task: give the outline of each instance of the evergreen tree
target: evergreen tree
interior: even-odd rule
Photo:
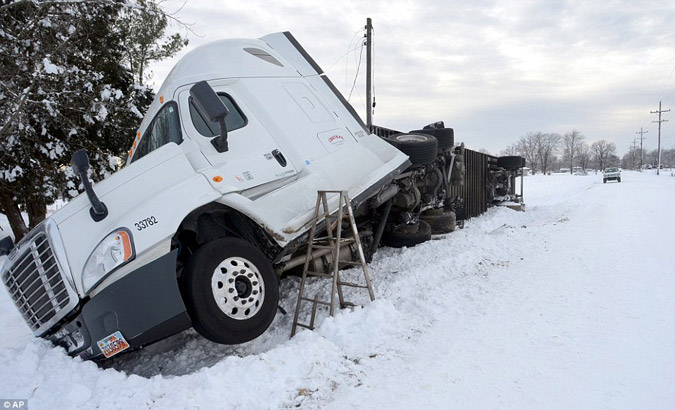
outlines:
[[[79,183],[69,165],[72,152],[85,147],[90,157],[93,180],[101,179],[118,169],[118,161],[123,158],[144,113],[154,96],[152,91],[136,83],[131,68],[124,65],[129,37],[125,32],[128,21],[123,21],[129,8],[138,8],[140,4],[111,0],[87,1],[3,1],[0,11],[0,212],[6,214],[17,240],[45,218],[46,206],[59,197],[69,198],[76,195]],[[30,220],[27,227],[21,216],[20,210],[26,211]]]
[[[164,37],[169,22],[169,18],[154,1],[142,0],[137,0],[135,7],[127,7],[123,9],[120,21],[120,32],[124,46],[124,56],[137,82],[141,84],[150,77],[146,70],[150,62],[165,59],[172,56],[181,49],[188,44],[188,40],[177,33]]]

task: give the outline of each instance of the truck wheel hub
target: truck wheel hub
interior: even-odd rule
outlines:
[[[238,320],[245,320],[254,316],[260,309],[264,300],[264,285],[257,267],[245,258],[239,257],[231,257],[222,261],[214,270],[211,283],[213,296],[217,306],[226,316]]]

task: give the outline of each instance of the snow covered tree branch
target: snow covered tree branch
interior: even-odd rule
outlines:
[[[158,21],[162,22],[163,11],[151,0],[127,1],[106,0],[88,1],[46,1],[28,0],[12,1],[2,0],[0,14],[0,212],[6,213],[17,241],[26,231],[45,219],[46,205],[61,197],[68,198],[76,195],[79,183],[69,166],[71,154],[77,149],[86,148],[90,154],[93,178],[98,180],[114,172],[123,158],[144,112],[154,97],[153,91],[139,84],[144,70],[134,71],[127,52],[139,39],[127,34],[128,30],[143,30],[129,25],[144,23],[142,19],[129,20],[128,16],[138,10],[153,10]],[[161,44],[165,26],[143,41],[151,59],[165,58],[179,49],[177,41],[170,39]],[[28,224],[22,219],[20,211],[28,213]],[[138,67],[151,61],[147,59],[133,64]]]

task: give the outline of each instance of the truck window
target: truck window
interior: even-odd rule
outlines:
[[[218,93],[218,95],[228,110],[228,114],[225,119],[227,130],[229,132],[244,127],[247,123],[247,119],[230,96],[224,93]],[[197,131],[202,135],[206,137],[213,137],[220,134],[220,125],[216,122],[212,122],[202,116],[196,108],[191,97],[190,98],[189,102],[190,116]]]
[[[178,144],[182,143],[182,136],[180,126],[177,104],[173,101],[166,104],[157,114],[144,134],[136,151],[133,156],[132,163],[158,148],[170,142]]]

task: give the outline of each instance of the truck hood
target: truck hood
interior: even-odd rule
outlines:
[[[183,218],[192,210],[219,197],[203,175],[196,172],[181,149],[175,143],[170,143],[150,153],[141,160],[133,163],[94,186],[94,190],[102,202],[106,204],[109,215],[97,223],[90,216],[91,205],[86,195],[82,193],[50,217],[57,224],[66,255],[79,292],[84,293],[79,279],[88,258],[103,238],[112,232],[121,228],[126,228],[132,237],[137,259],[150,249],[167,241],[172,237]],[[140,223],[149,218],[153,218],[153,228],[141,227]]]

